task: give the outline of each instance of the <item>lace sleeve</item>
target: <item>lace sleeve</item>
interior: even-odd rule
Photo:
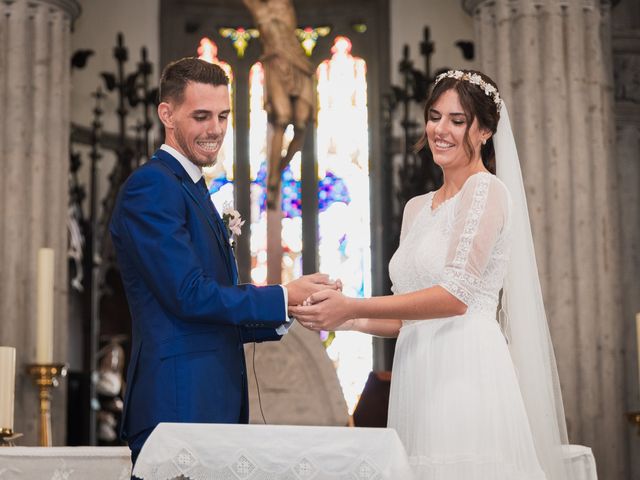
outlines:
[[[402,243],[411,227],[412,227],[418,214],[422,209],[426,203],[429,193],[427,194],[421,195],[411,198],[406,204],[404,208],[400,236],[400,243]]]
[[[468,306],[472,304],[476,296],[483,289],[483,275],[508,215],[508,193],[500,181],[490,174],[476,174],[468,179],[462,189],[454,211],[452,229],[441,286]]]

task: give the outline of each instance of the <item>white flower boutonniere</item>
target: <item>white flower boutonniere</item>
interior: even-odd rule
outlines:
[[[233,236],[241,236],[241,228],[245,221],[241,219],[241,216],[239,212],[233,208],[230,202],[225,202],[223,206],[222,219],[227,229],[227,232],[232,246],[234,245]]]

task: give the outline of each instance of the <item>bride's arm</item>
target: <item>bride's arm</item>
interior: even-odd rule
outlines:
[[[366,322],[359,326],[371,333],[381,328],[387,331],[387,326],[380,327],[384,321],[398,326],[398,320],[383,320],[393,318],[398,318],[410,320],[418,320],[440,318],[461,315],[466,312],[467,306],[453,295],[439,285],[410,293],[368,298],[354,298],[346,297],[339,292],[328,290],[315,293],[306,301],[307,305],[289,308],[290,313],[298,319],[305,327],[316,330],[334,330],[348,320],[364,318],[370,320],[374,319],[378,320],[372,323]]]
[[[368,334],[375,336],[393,338],[397,337],[402,326],[402,321],[398,319],[357,318],[348,320],[340,326],[335,329],[340,330],[355,331]]]
[[[436,286],[405,294],[365,298],[351,298],[347,300],[353,304],[349,309],[356,318],[361,317],[375,319],[394,317],[409,320],[420,320],[456,316],[465,314],[468,306],[441,286]]]

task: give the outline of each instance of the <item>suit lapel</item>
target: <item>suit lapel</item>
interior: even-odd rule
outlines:
[[[221,229],[225,225],[219,225],[223,222],[215,218],[215,214],[211,201],[203,196],[198,190],[197,186],[182,167],[179,162],[168,153],[162,150],[157,150],[152,157],[157,159],[171,170],[180,182],[182,187],[188,195],[197,205],[204,214],[208,224],[212,230],[225,259],[225,263],[229,276],[234,284],[237,282],[237,271],[235,267],[235,260],[228,239]],[[208,200],[209,205],[205,204]]]

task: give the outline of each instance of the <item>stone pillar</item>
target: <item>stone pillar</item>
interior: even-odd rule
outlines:
[[[619,210],[618,205],[613,106],[609,3],[596,0],[463,0],[462,5],[474,18],[481,69],[496,80],[509,110],[521,160],[544,296],[560,373],[570,442],[592,446],[601,478],[627,478],[628,456],[625,419],[623,341]]]
[[[25,434],[20,445],[35,445],[37,441],[37,391],[25,372],[26,365],[35,361],[36,330],[36,253],[41,246],[55,249],[54,341],[54,362],[65,362],[67,355],[67,233],[70,84],[70,38],[71,22],[81,12],[76,0],[5,0],[0,2],[0,164],[2,173],[0,180],[0,263],[2,270],[0,281],[0,344],[17,348],[15,415],[14,430]],[[66,381],[53,394],[53,445],[63,445],[66,419]]]
[[[640,377],[637,338],[635,334],[635,315],[640,312],[640,219],[640,23],[640,4],[631,0],[620,2],[613,11],[613,71],[614,75],[617,152],[616,160],[619,185],[620,222],[622,235],[621,250],[623,259],[622,276],[624,288],[622,322],[627,333],[624,346],[627,385],[626,392],[627,411],[640,411]],[[640,478],[640,436],[637,429],[628,424],[628,438],[631,464],[629,478]]]

